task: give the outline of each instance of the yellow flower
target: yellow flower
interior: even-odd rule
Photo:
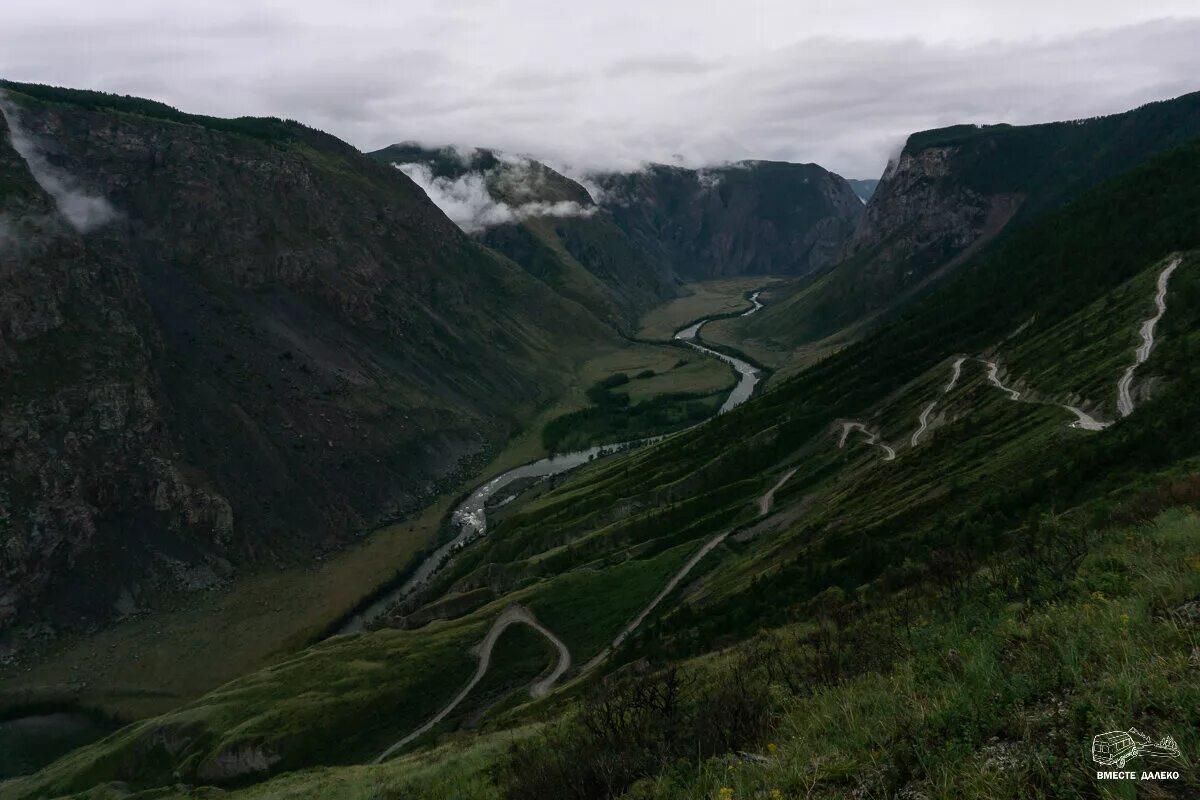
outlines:
[[[1102,591],[1093,591],[1091,595],[1092,599],[1099,601],[1105,600],[1105,597]]]
[[[1128,614],[1123,613],[1120,616],[1122,626],[1128,626],[1130,619]]]
[[[773,788],[770,793],[770,800],[783,800],[783,796],[782,792],[777,788]]]
[[[719,800],[732,800],[734,792],[732,788],[723,787],[718,790],[718,796]]]
[[[777,752],[778,748],[775,743],[768,743],[767,748],[768,754],[774,756]]]

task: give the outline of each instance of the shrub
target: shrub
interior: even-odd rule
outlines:
[[[605,681],[589,696],[574,719],[555,726],[541,736],[514,744],[495,772],[502,797],[512,800],[562,799],[597,800],[619,796],[641,778],[654,775],[677,759],[705,758],[762,743],[777,721],[772,711],[765,676],[758,673],[747,675],[729,673],[703,681],[687,679],[673,667],[646,676]]]

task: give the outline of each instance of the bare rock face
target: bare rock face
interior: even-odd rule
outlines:
[[[980,194],[951,180],[951,167],[955,147],[933,147],[916,153],[905,151],[887,169],[848,247],[848,255],[879,245],[899,230],[911,227],[904,239],[904,247],[896,247],[898,256],[909,255],[945,237],[949,247],[962,248],[969,244],[986,214],[987,200]]]
[[[1021,194],[986,194],[961,181],[955,173],[959,147],[930,147],[914,152],[906,150],[889,165],[842,257],[848,259],[860,255],[869,259],[868,273],[872,280],[863,288],[879,298],[891,298],[954,266],[999,232],[1020,207]]]
[[[137,99],[9,85],[0,127],[0,635],[17,622],[89,629],[160,594],[220,586],[240,564],[288,564],[348,543],[370,528],[402,516],[469,469],[518,424],[517,412],[545,401],[568,374],[569,359],[613,333],[512,264],[468,239],[402,174],[317,131],[276,120],[210,120]]]
[[[269,773],[274,765],[281,761],[281,757],[266,747],[242,743],[231,747],[200,764],[196,771],[196,778],[201,781],[221,784],[235,779],[251,777],[262,777]]]
[[[149,349],[131,314],[137,307],[137,277],[120,265],[108,269],[89,252],[81,236],[60,213],[53,198],[41,189],[25,160],[11,146],[0,147],[0,179],[5,238],[0,244],[0,377],[0,462],[0,627],[14,619],[24,600],[43,594],[57,576],[88,560],[103,538],[106,521],[132,507],[153,509],[165,531],[192,539],[192,560],[203,563],[227,541],[234,526],[230,502],[193,472],[187,476],[172,460]],[[57,610],[57,621],[88,624],[111,613],[107,597],[101,594],[95,604],[70,602]],[[173,583],[169,574],[150,569],[142,578]],[[4,140],[10,139],[7,122],[0,117]]]
[[[722,167],[693,170],[657,165],[636,173],[599,175],[596,179],[604,193],[602,205],[620,227],[648,253],[690,279],[747,274],[810,274],[832,264],[850,237],[864,209],[861,202],[844,179],[814,164],[750,161]]]

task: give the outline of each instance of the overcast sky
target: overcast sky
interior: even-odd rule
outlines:
[[[1200,0],[801,0],[714,2],[695,0],[606,0],[600,4],[560,0],[180,0],[3,0],[0,48],[0,77],[149,96],[198,114],[289,116],[341,136],[365,151],[403,140],[488,146],[527,153],[573,169],[630,168],[650,159],[697,165],[749,158],[815,161],[848,177],[878,177],[888,156],[911,131],[960,122],[1032,122],[1108,113],[1200,89]]]

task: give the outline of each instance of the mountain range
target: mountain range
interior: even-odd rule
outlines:
[[[528,156],[401,143],[369,155],[293,121],[195,117],[147,100],[7,83],[0,151],[0,521],[0,620],[7,649],[0,746],[48,711],[87,716],[102,730],[66,744],[48,734],[0,797],[329,797],[514,798],[1104,797],[1091,761],[1093,736],[1133,725],[1172,736],[1181,754],[1200,747],[1200,479],[1200,94],[1101,118],[1023,127],[966,125],[913,134],[871,191],[815,165],[754,161],[695,170],[654,164],[636,172],[570,177]],[[545,454],[519,438],[559,404],[618,426],[642,403],[696,403],[696,364],[755,361],[766,386],[738,407],[635,446],[583,453],[568,471],[503,471]],[[149,632],[178,625],[200,589],[275,607],[270,625],[297,633],[220,681],[184,683],[179,658]],[[360,612],[316,632],[287,607],[319,581],[316,559],[349,559],[383,535],[418,536],[444,548],[426,562],[411,550],[382,584],[357,586],[337,613]],[[154,698],[72,675],[79,654],[119,640],[166,665]],[[1145,796],[1194,797],[1200,778],[1181,757],[1171,780],[1142,779]],[[688,343],[643,333],[690,328]]]

